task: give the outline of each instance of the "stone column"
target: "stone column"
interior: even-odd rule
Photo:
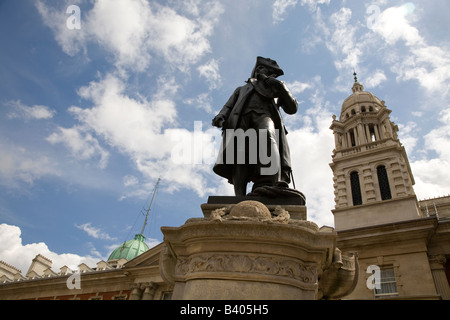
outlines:
[[[363,123],[358,123],[357,128],[358,135],[359,141],[359,145],[362,145],[367,144],[367,140],[365,136],[364,131],[362,124]]]
[[[380,136],[379,125],[377,124],[378,125],[374,125],[374,130],[376,141],[380,141],[382,138]]]
[[[450,300],[450,289],[446,275],[445,271],[445,267],[446,259],[444,255],[436,255],[431,257],[430,255],[429,260],[432,273],[437,292],[443,300]]]
[[[370,133],[369,124],[365,124],[364,126],[367,139],[367,143],[371,143],[372,141],[371,135]]]
[[[338,150],[342,149],[342,138],[340,134],[338,132],[334,131],[334,135],[335,141],[336,150]]]
[[[351,148],[352,146],[351,138],[351,134],[350,133],[352,129],[351,129],[346,133],[347,141],[346,139],[347,143],[347,148]]]
[[[131,292],[129,300],[141,300],[142,294],[141,284],[137,283],[135,283],[132,285]]]
[[[142,300],[153,300],[156,290],[157,286],[155,283],[151,282],[149,283],[145,283],[141,286],[144,288],[144,292],[142,296]]]

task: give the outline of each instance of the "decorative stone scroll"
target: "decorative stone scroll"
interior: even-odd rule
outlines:
[[[179,257],[175,270],[177,277],[183,277],[197,273],[202,273],[207,272],[211,273],[222,272],[253,274],[275,276],[285,277],[299,281],[305,284],[315,284],[317,277],[317,273],[316,266],[311,264],[307,264],[297,260],[282,258],[271,256],[248,255],[230,254],[203,254],[184,258],[186,257]]]

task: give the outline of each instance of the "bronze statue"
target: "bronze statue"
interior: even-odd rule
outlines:
[[[252,194],[264,187],[275,189],[288,189],[292,174],[289,148],[286,137],[287,133],[279,110],[280,106],[288,115],[296,114],[299,105],[284,83],[276,78],[284,74],[283,70],[279,67],[276,61],[267,58],[257,57],[256,64],[250,77],[244,86],[237,88],[219,113],[212,121],[212,125],[221,128],[223,132],[222,145],[213,171],[220,176],[227,178],[229,182],[233,184],[236,196],[245,196],[248,182],[253,181]]]

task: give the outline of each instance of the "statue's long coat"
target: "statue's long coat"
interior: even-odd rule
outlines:
[[[284,125],[279,109],[281,106],[285,112],[289,114],[293,114],[297,112],[298,106],[297,102],[283,83],[279,93],[275,94],[271,90],[259,85],[256,79],[251,78],[246,85],[237,88],[219,113],[223,115],[226,120],[223,125],[224,132],[228,129],[238,129],[240,117],[249,96],[255,92],[256,88],[259,93],[267,97],[272,98],[272,119],[279,134],[279,151],[282,171],[291,172],[291,167],[290,152],[286,137],[287,131]],[[218,159],[212,170],[217,174],[227,179],[232,184],[233,164],[226,164],[226,156],[227,148],[225,134],[223,134],[222,144],[218,155]],[[273,99],[275,95],[278,97],[278,103]]]

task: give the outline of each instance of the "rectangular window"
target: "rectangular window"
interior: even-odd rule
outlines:
[[[378,298],[389,297],[393,297],[398,296],[398,291],[394,268],[392,266],[388,267],[382,267],[380,271],[380,289],[375,288],[375,297]]]
[[[387,173],[386,168],[385,166],[379,166],[377,169],[377,173],[379,184],[380,190],[382,201],[392,199],[392,197],[390,189],[389,181]]]
[[[353,204],[354,206],[361,205],[362,205],[362,198],[360,184],[359,176],[358,172],[355,171],[350,174],[351,190],[352,194]]]

